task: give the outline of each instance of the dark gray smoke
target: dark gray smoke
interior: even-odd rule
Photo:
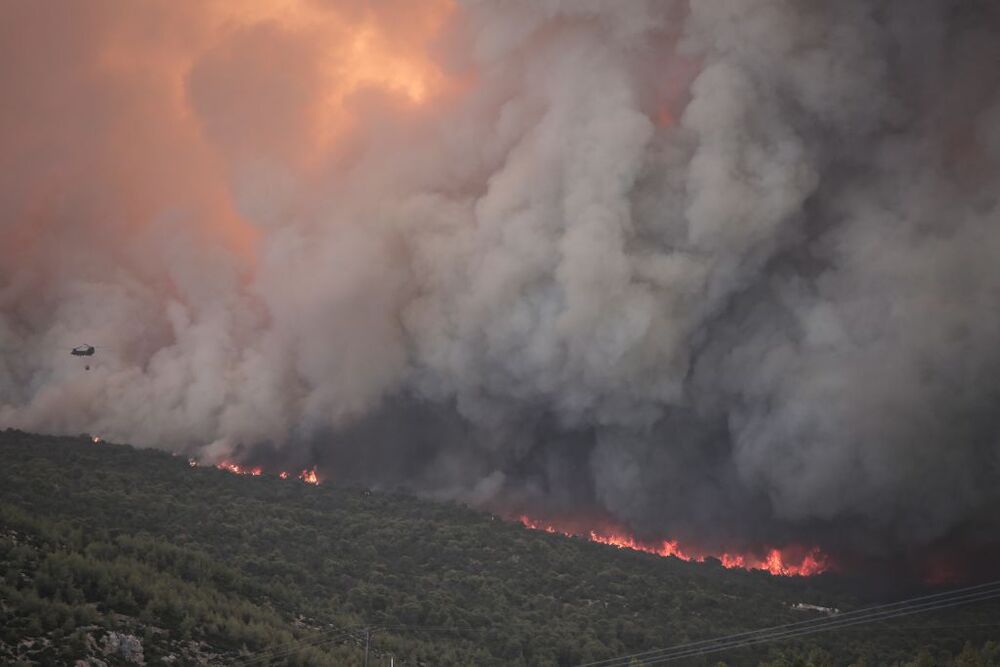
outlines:
[[[694,2],[473,2],[455,9],[424,48],[439,75],[459,83],[405,104],[390,84],[357,86],[340,100],[350,131],[315,154],[323,40],[282,22],[194,31],[183,12],[164,25],[158,52],[177,75],[160,80],[128,70],[59,71],[55,81],[27,68],[52,47],[103,63],[89,40],[0,39],[0,83],[13,101],[0,107],[0,135],[6,148],[0,187],[0,223],[9,240],[0,277],[0,425],[103,436],[215,458],[240,456],[319,465],[329,477],[481,503],[565,514],[604,512],[633,527],[715,548],[808,541],[848,553],[895,554],[949,540],[978,544],[996,539],[1000,487],[1000,6],[988,0],[698,0]],[[112,141],[139,133],[114,150],[86,135],[88,123],[60,124],[61,101],[82,105]],[[10,7],[2,30],[53,36],[60,26]],[[98,344],[100,361],[87,373],[64,352],[83,341]],[[110,18],[89,28],[97,35],[132,35],[132,19]],[[232,244],[215,221],[228,214],[254,239]],[[388,3],[367,21],[409,21],[406,6]],[[64,133],[73,150],[63,179],[58,146],[43,139]],[[175,52],[185,32],[197,32],[199,49]],[[177,117],[155,106],[161,83]],[[179,143],[159,146],[167,129]]]

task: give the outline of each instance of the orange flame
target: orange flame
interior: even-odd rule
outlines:
[[[214,467],[231,473],[236,475],[258,477],[262,476],[265,473],[261,467],[248,467],[229,461],[222,461]],[[314,485],[319,485],[320,481],[315,468],[301,470],[296,477],[303,482]],[[286,480],[292,476],[288,471],[280,471],[277,475],[279,479]],[[192,468],[198,466],[198,462],[193,459],[189,459],[189,464]]]
[[[103,439],[98,436],[92,436],[91,439],[94,445],[95,444],[100,444],[104,442]]]
[[[773,575],[786,576],[811,576],[830,570],[832,566],[829,557],[816,547],[808,549],[798,559],[793,554],[802,550],[795,548],[782,549],[771,548],[762,556],[751,553],[731,553],[713,554],[697,553],[689,549],[682,549],[676,540],[663,540],[656,542],[640,541],[622,529],[608,528],[590,531],[584,534],[557,527],[552,522],[545,522],[522,515],[517,520],[529,529],[572,536],[585,537],[591,541],[626,549],[655,554],[664,557],[672,556],[689,562],[703,562],[710,557],[715,557],[725,568],[767,571]]]
[[[262,468],[258,467],[248,468],[232,462],[224,461],[216,465],[218,469],[227,471],[234,474],[238,475],[258,477],[263,474]]]

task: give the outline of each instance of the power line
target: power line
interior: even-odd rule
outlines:
[[[268,660],[286,657],[304,648],[316,648],[340,638],[347,636],[357,639],[356,633],[382,631],[396,631],[403,630],[429,632],[483,632],[493,628],[488,627],[456,626],[435,626],[396,625],[392,626],[354,626],[350,629],[332,629],[307,637],[264,650],[241,662],[242,665],[252,665]]]
[[[582,664],[578,667],[610,667],[627,664],[633,658],[642,660],[645,665],[655,665],[675,660],[781,640],[868,623],[880,622],[896,618],[1000,597],[1000,580],[992,582],[941,593],[927,595],[839,614],[831,617],[807,620],[678,645],[664,649],[656,649]],[[483,632],[494,628],[450,625],[429,626],[407,625],[388,626],[357,626],[347,629],[333,629],[260,652],[240,663],[246,665],[258,664],[264,661],[285,657],[305,648],[316,648],[344,637],[357,638],[356,633],[364,631],[369,638],[374,631]]]
[[[1000,591],[987,595],[981,595],[973,599],[962,600],[926,605],[921,608],[905,608],[894,613],[888,613],[875,618],[860,618],[847,623],[818,626],[791,632],[779,633],[733,642],[723,645],[698,649],[684,653],[662,656],[650,661],[645,661],[643,665],[655,665],[695,656],[708,654],[770,642],[790,639],[810,634],[849,627],[862,624],[886,620],[919,613],[923,613],[995,598],[1000,598]]]
[[[954,599],[942,600],[884,611],[866,616],[844,619],[833,619],[807,627],[803,627],[733,639],[723,638],[715,640],[714,644],[678,650],[679,647],[642,658],[646,665],[659,664],[679,659],[750,646],[767,642],[790,639],[805,635],[863,624],[883,621],[902,616],[945,608],[1000,596],[1000,592],[981,592],[962,599]]]
[[[844,613],[821,619],[813,619],[678,645],[665,649],[655,649],[638,653],[586,663],[578,667],[609,667],[613,665],[626,664],[630,659],[656,660],[645,664],[655,664],[669,660],[775,640],[790,638],[806,634],[884,620],[890,618],[989,599],[1000,596],[1000,580],[947,592],[929,595]]]
[[[349,629],[336,632],[332,630],[319,633],[315,635],[290,642],[257,653],[241,662],[242,665],[251,665],[261,663],[265,661],[289,656],[304,648],[317,648],[323,645],[345,637],[354,637],[354,633],[362,628]]]
[[[777,630],[812,626],[829,622],[834,619],[830,617],[816,618],[754,630],[718,638],[709,639],[678,645],[669,649],[655,649],[620,657],[612,658],[586,663],[578,667],[596,667],[616,663],[623,659],[636,658],[659,653],[666,650],[676,650],[682,648],[688,648],[715,643],[725,639],[734,639],[740,637],[748,637],[760,634],[773,632]],[[968,593],[989,588],[1000,585],[1000,580],[945,592],[927,595],[838,614],[835,619],[840,620],[863,616],[882,611],[888,611],[898,607],[911,605],[923,601],[930,601]]]
[[[950,625],[927,625],[903,626],[893,625],[889,629],[900,631],[917,630],[938,630],[959,629],[982,628],[993,628],[1000,627],[1000,622],[996,623],[984,623],[972,624]]]
[[[483,632],[495,629],[492,627],[481,627],[454,625],[430,626],[404,625],[386,626],[377,626],[379,630],[407,630],[428,632],[441,631],[456,632],[460,631],[475,632]]]
[[[260,664],[268,661],[287,657],[307,648],[319,648],[326,644],[331,643],[346,637],[352,638],[356,638],[353,631],[327,636],[319,636],[297,642],[294,642],[260,652],[248,658],[239,664],[248,665]]]

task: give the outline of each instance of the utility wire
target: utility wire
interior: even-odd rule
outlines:
[[[625,664],[633,658],[642,660],[647,664],[654,664],[658,662],[753,644],[787,638],[864,623],[869,623],[921,612],[1000,597],[1000,581],[988,583],[947,592],[923,596],[902,601],[844,613],[821,619],[813,619],[679,645],[665,649],[656,649],[603,660],[586,663],[578,667],[608,667]],[[645,662],[652,659],[657,662]]]
[[[253,655],[238,664],[245,665],[251,665],[267,663],[271,661],[289,657],[304,649],[311,648],[320,648],[328,644],[344,639],[358,640],[353,631],[326,636],[316,636],[263,651]]]
[[[437,631],[460,632],[481,632],[493,629],[488,627],[456,626],[430,626],[396,625],[394,626],[355,626],[349,630],[327,630],[314,635],[283,644],[260,652],[240,663],[244,665],[258,664],[264,661],[285,657],[305,648],[318,647],[345,636],[349,635],[356,639],[355,633],[363,632],[367,629],[373,631],[394,631],[403,630],[432,632]],[[328,636],[332,632],[336,634]]]
[[[427,632],[441,631],[456,632],[464,631],[467,632],[483,632],[495,629],[491,627],[480,627],[453,625],[447,626],[426,626],[404,625],[396,625],[394,626],[378,626],[378,629],[383,631],[390,630],[409,630]]]
[[[675,646],[670,649],[655,649],[620,657],[611,658],[582,664],[578,667],[597,667],[616,663],[624,659],[637,658],[666,651],[712,644],[725,639],[734,639],[740,637],[748,637],[760,634],[773,632],[780,629],[806,627],[829,622],[835,617],[823,617],[763,628],[718,638],[707,639]],[[1000,586],[1000,580],[940,593],[932,594],[895,602],[837,614],[836,621],[875,613],[883,610],[888,611],[898,607],[911,605],[921,602],[947,598],[953,596],[991,588],[995,586]]]
[[[348,630],[341,630],[337,632],[330,630],[284,644],[259,652],[239,663],[243,665],[251,665],[289,656],[304,648],[316,648],[344,637],[356,638],[354,633],[365,628],[355,628]]]
[[[641,659],[645,665],[655,665],[679,659],[739,648],[867,623],[881,622],[903,616],[931,611],[1000,597],[1000,580],[993,582],[838,614],[832,617],[812,619],[683,644],[663,649],[656,649],[582,664],[578,667],[610,667],[627,664],[631,659]],[[346,636],[356,639],[355,633],[367,630],[481,632],[493,629],[489,627],[396,625],[392,626],[359,626],[349,629],[329,630],[260,652],[240,664],[251,665],[288,656],[304,648],[321,646]]]
[[[898,631],[921,630],[940,630],[959,629],[982,628],[991,628],[1000,627],[1000,622],[995,623],[984,623],[972,624],[950,625],[924,625],[904,626],[894,625],[887,628]]]
[[[692,650],[684,653],[662,656],[650,661],[645,661],[643,665],[655,665],[695,656],[710,654],[757,644],[790,639],[801,636],[868,623],[882,621],[909,615],[927,612],[1000,597],[1000,591],[987,595],[981,595],[974,599],[952,601],[934,604],[920,608],[903,609],[894,613],[883,615],[873,619],[860,618],[848,623],[836,625],[818,626],[797,631],[764,635],[754,638],[732,642],[728,644]]]

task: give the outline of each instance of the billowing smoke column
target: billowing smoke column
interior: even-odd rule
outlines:
[[[1000,7],[994,1],[918,0],[622,2],[374,3],[302,2],[9,4],[0,13],[0,425],[52,432],[89,432],[211,460],[277,461],[293,469],[319,463],[322,475],[542,514],[608,516],[637,530],[720,550],[759,544],[814,543],[847,557],[888,557],[960,543],[968,554],[997,539],[1000,499]],[[82,342],[98,347],[88,372],[67,351]]]

